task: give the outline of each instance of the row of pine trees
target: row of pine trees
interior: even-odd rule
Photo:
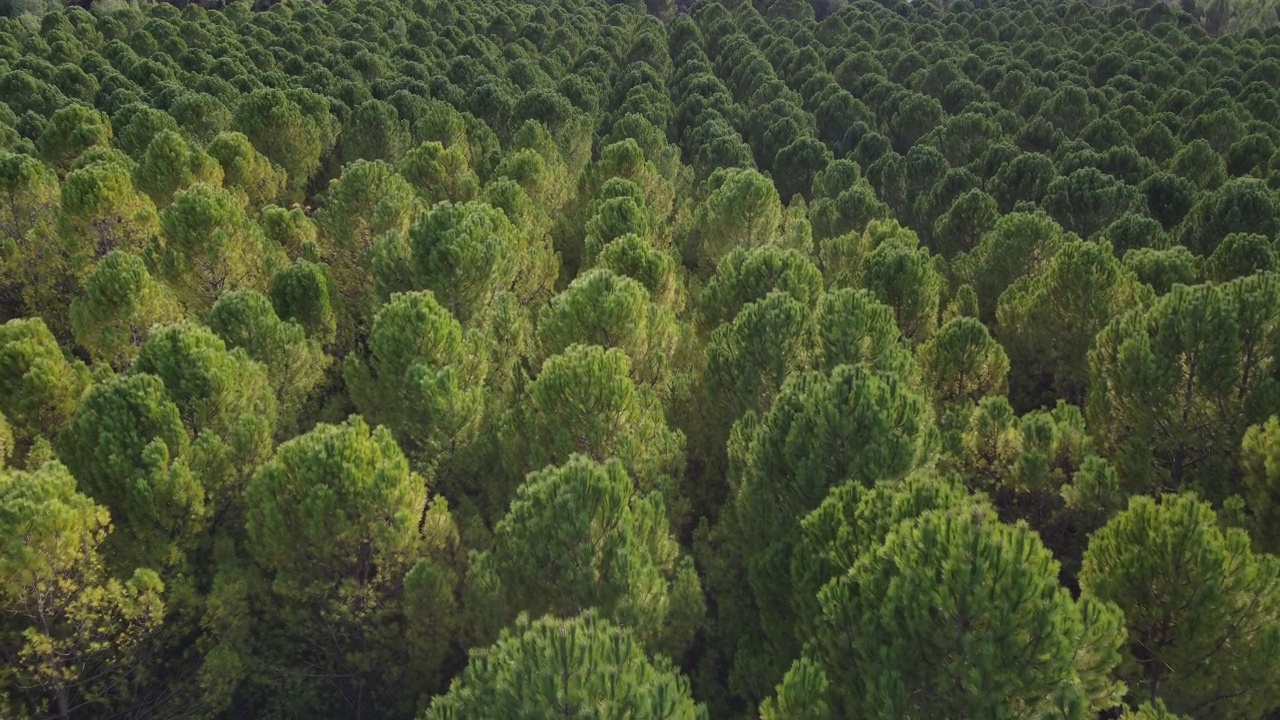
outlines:
[[[1162,2],[1143,9],[1031,0],[854,3],[837,9],[797,0],[701,2],[678,16],[672,3],[287,0],[269,7],[105,3],[0,19],[0,718],[962,718],[973,720],[1276,720],[1280,703],[1280,33],[1209,34],[1201,17]]]

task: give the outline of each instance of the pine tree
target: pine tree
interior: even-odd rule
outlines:
[[[472,556],[468,576],[473,612],[483,608],[486,621],[491,624],[490,637],[521,613],[563,615],[590,608],[631,630],[645,646],[677,658],[685,652],[701,620],[703,602],[700,582],[689,557],[681,558],[680,549],[668,526],[667,512],[660,494],[640,492],[617,459],[601,464],[576,454],[566,464],[531,474],[518,489],[508,514],[495,526],[493,548]]]
[[[1145,288],[1119,263],[1108,245],[1076,241],[1067,243],[1039,270],[1016,281],[1000,295],[996,309],[996,336],[1009,354],[1012,371],[1010,378],[1011,401],[1020,409],[1048,406],[1055,398],[1078,404],[1083,401],[1087,375],[1087,355],[1096,335],[1115,316],[1146,304],[1151,299]]]
[[[1178,286],[1145,311],[1134,309],[1110,322],[1099,334],[1090,356],[1090,384],[1086,409],[1090,428],[1108,457],[1115,462],[1130,491],[1146,492],[1195,486],[1211,498],[1220,500],[1238,490],[1238,466],[1234,457],[1247,426],[1265,419],[1263,408],[1274,406],[1277,390],[1275,375],[1277,309],[1280,305],[1280,280],[1270,275],[1257,275],[1220,285]]]
[[[325,377],[332,360],[322,349],[318,341],[307,337],[302,326],[279,319],[268,297],[254,291],[243,290],[225,293],[211,309],[208,326],[223,339],[231,349],[243,348],[252,359],[263,364],[275,392],[281,425],[295,427],[310,400],[314,397]]]
[[[121,251],[112,251],[103,259],[88,281],[84,294],[77,297],[71,303],[72,330],[78,343],[87,350],[92,360],[105,362],[119,371],[131,364],[154,326],[174,322],[182,318],[182,308],[168,287],[154,279],[141,258]]]
[[[578,344],[566,348],[564,352],[548,359],[509,416],[501,438],[508,454],[508,472],[521,478],[527,473],[566,462],[577,452],[602,463],[616,456],[641,490],[661,492],[671,519],[680,518],[686,505],[676,484],[684,463],[685,436],[667,426],[658,397],[650,389],[637,386],[631,379],[630,361],[621,350]]]
[[[476,332],[464,333],[457,321],[436,300],[432,292],[395,294],[376,316],[368,340],[368,358],[364,361],[355,354],[349,355],[343,370],[352,400],[374,423],[387,425],[415,460],[432,464],[468,446],[477,437],[484,408],[484,377],[488,370],[482,337]]]
[[[1139,699],[1164,702],[1170,711],[1199,717],[1258,718],[1280,706],[1280,689],[1272,680],[1280,670],[1280,562],[1273,556],[1251,552],[1247,533],[1235,528],[1223,529],[1210,506],[1188,494],[1155,498],[1135,496],[1127,508],[1091,537],[1079,578],[1083,594],[1116,604],[1123,610],[1131,644],[1119,673]]]
[[[671,396],[673,383],[678,381],[675,369],[682,359],[686,337],[674,314],[650,300],[647,290],[637,281],[601,269],[585,271],[539,312],[536,335],[540,351],[545,357],[560,353],[569,346],[576,343],[620,348],[631,360],[632,379],[639,385],[650,387],[665,399]]]
[[[1004,395],[1009,369],[1009,358],[1000,344],[993,339],[985,326],[972,317],[956,317],[947,321],[931,339],[919,347],[918,358],[925,385],[929,388],[935,408],[940,411],[956,403],[975,403],[984,397]]]
[[[121,375],[104,384],[94,384],[59,443],[58,454],[86,493],[112,513],[118,528],[103,546],[114,567],[146,566],[165,572],[173,570],[188,572],[186,554],[196,548],[207,522],[204,487],[187,465],[190,441],[176,405],[168,398],[163,382],[150,374]]]
[[[767,413],[749,413],[735,425],[729,442],[731,498],[722,518],[721,534],[738,550],[746,587],[716,588],[721,594],[749,592],[757,609],[759,630],[738,629],[739,636],[759,632],[756,652],[739,651],[738,663],[763,662],[764,668],[751,673],[754,685],[764,690],[779,681],[795,639],[788,587],[777,579],[788,577],[801,518],[818,506],[833,487],[848,483],[867,485],[904,476],[923,460],[931,425],[924,403],[893,377],[881,375],[860,366],[837,366],[829,376],[814,372],[797,373],[788,380]]]
[[[835,716],[889,718],[910,715],[969,718],[1028,717],[1087,718],[1118,704],[1123,688],[1107,679],[1125,635],[1119,609],[1087,598],[1077,604],[1057,581],[1057,563],[1026,525],[1003,525],[981,509],[961,507],[954,510],[931,510],[890,530],[880,546],[857,559],[846,575],[837,576],[818,593],[822,613],[805,655],[824,672],[828,685],[823,697]],[[798,707],[808,699],[791,697],[790,692],[814,692],[821,683],[782,683],[779,704]]]
[[[1273,553],[1280,552],[1280,419],[1273,415],[1267,422],[1249,428],[1242,442],[1241,455],[1245,484],[1245,497],[1252,522],[1251,533],[1255,547]]]
[[[31,472],[12,471],[0,473],[0,536],[6,539],[0,549],[0,613],[7,620],[0,635],[0,651],[5,657],[5,686],[26,688],[19,699],[32,717],[48,714],[63,718],[95,710],[105,712],[121,701],[131,675],[137,668],[136,650],[159,627],[164,615],[163,584],[152,570],[136,569],[123,581],[110,577],[97,551],[111,530],[108,511],[76,491],[76,482],[64,466],[52,461]]]
[[[234,194],[207,184],[198,184],[177,194],[170,205],[161,213],[161,223],[166,239],[166,245],[158,264],[161,276],[172,288],[189,313],[204,318],[223,292],[240,289],[264,290],[270,275],[271,266],[279,259],[271,257],[260,227],[249,217],[240,201]]]
[[[13,319],[0,326],[0,411],[6,416],[18,446],[24,449],[39,437],[52,442],[71,420],[89,383],[89,373],[81,361],[67,358],[42,319]]]
[[[687,681],[665,657],[658,656],[651,660],[630,633],[588,612],[576,618],[565,620],[548,617],[531,622],[526,617],[504,632],[492,646],[471,651],[469,664],[444,695],[435,698],[422,720],[445,720],[474,717],[523,717],[538,719],[583,714],[605,717],[629,717],[638,720],[694,720],[707,717],[705,709],[691,698]]]
[[[414,472],[386,428],[371,429],[355,416],[341,425],[322,425],[280,446],[273,458],[259,468],[245,490],[247,547],[263,577],[262,596],[252,598],[253,616],[261,632],[241,650],[250,681],[269,689],[268,709],[325,713],[346,707],[345,718],[372,711],[383,717],[407,717],[416,690],[432,688],[454,626],[453,592],[458,538],[446,501],[428,497],[428,485]]]

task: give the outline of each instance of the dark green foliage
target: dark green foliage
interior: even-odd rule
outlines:
[[[249,646],[226,650],[240,653],[244,669],[262,668],[243,681],[277,689],[289,688],[288,706],[312,706],[317,713],[328,704],[354,702],[374,687],[381,690],[371,702],[384,714],[404,716],[414,694],[409,688],[428,684],[443,655],[445,638],[424,629],[450,625],[453,612],[449,576],[458,538],[446,502],[428,498],[428,487],[410,466],[385,427],[372,430],[358,417],[339,425],[322,425],[286,443],[255,474],[245,490],[245,528],[265,593],[249,598],[257,619],[279,636],[246,639]],[[272,692],[267,709],[286,700]],[[329,642],[314,644],[315,633],[324,633]],[[252,616],[227,620],[246,623]]]
[[[1149,213],[1168,231],[1173,229],[1180,223],[1190,210],[1195,198],[1195,189],[1191,182],[1179,176],[1166,173],[1156,173],[1143,182],[1140,189],[1145,197]]]
[[[1205,279],[1214,282],[1226,282],[1233,279],[1280,269],[1280,263],[1277,259],[1272,240],[1261,234],[1232,233],[1224,237],[1222,241],[1206,260],[1204,270]]]
[[[1277,689],[1270,681],[1280,663],[1280,629],[1274,622],[1280,610],[1280,566],[1274,556],[1252,553],[1247,534],[1236,528],[1221,529],[1212,508],[1190,495],[1166,495],[1158,501],[1141,495],[1090,539],[1081,574],[1081,589],[1089,595],[1117,604],[1124,612],[1132,648],[1119,671],[1137,698],[1154,701],[1160,698],[1173,712],[1207,712],[1217,717],[1236,718],[1257,717],[1280,702]]]
[[[1186,285],[1194,285],[1200,281],[1201,273],[1197,257],[1183,246],[1176,246],[1161,250],[1146,248],[1132,250],[1124,254],[1122,263],[1133,272],[1139,280],[1150,286],[1159,295],[1166,294],[1179,284]]]
[[[0,326],[0,386],[3,390],[0,410],[6,418],[15,441],[24,448],[39,437],[51,442],[72,418],[90,378],[82,363],[64,356],[58,342],[39,318],[27,320],[11,320]]]
[[[866,485],[903,476],[920,462],[930,428],[925,404],[893,376],[876,373],[861,366],[838,365],[829,376],[813,372],[792,375],[764,415],[748,414],[735,425],[730,441],[731,466],[738,469],[731,481],[734,491],[723,531],[741,549],[744,579],[756,602],[758,630],[743,629],[739,632],[764,634],[748,642],[766,657],[754,658],[748,651],[735,660],[742,668],[754,661],[773,669],[756,682],[780,679],[783,657],[797,649],[788,610],[788,588],[775,580],[786,575],[798,533],[798,520],[815,508],[830,489],[847,482]]]
[[[300,261],[276,273],[271,280],[269,294],[276,313],[282,320],[297,323],[312,337],[326,345],[334,342],[336,330],[336,319],[332,304],[335,292],[331,281],[322,266],[306,261]]]
[[[122,567],[146,566],[164,570],[181,565],[184,554],[191,549],[204,528],[205,490],[185,465],[190,440],[176,405],[168,399],[163,383],[156,376],[141,374],[118,377],[109,383],[94,386],[61,440],[58,456],[77,479],[82,489],[109,510],[120,529],[107,541],[111,559]]]
[[[1090,356],[1089,419],[1091,429],[1132,488],[1137,491],[1178,490],[1191,484],[1210,497],[1221,499],[1236,491],[1238,473],[1233,460],[1246,427],[1262,420],[1277,391],[1274,367],[1275,324],[1280,318],[1280,288],[1274,273],[1241,278],[1222,285],[1177,286],[1146,310],[1134,309],[1117,316],[1098,336]]]
[[[1074,241],[1066,243],[1039,271],[1019,279],[1000,295],[996,311],[996,336],[1008,352],[1013,369],[1010,381],[1010,399],[1018,408],[1049,407],[1058,397],[1076,404],[1083,402],[1087,376],[1087,355],[1097,334],[1113,317],[1145,303],[1147,297],[1142,286],[1125,269],[1106,244]]]
[[[1275,193],[1261,181],[1252,179],[1240,179],[1227,182],[1214,192],[1201,195],[1185,220],[1178,238],[1181,244],[1202,255],[1210,255],[1225,237],[1233,233],[1255,233],[1272,240],[1280,236],[1280,202]]]
[[[1280,33],[1274,0],[1055,3],[1045,0],[514,1],[161,2],[0,0],[0,653],[0,717],[223,718],[606,717],[1272,720],[1280,707],[1271,553],[1280,550],[1280,263]],[[1186,491],[1204,499],[1149,501],[1129,497]]]
[[[1000,717],[1026,707],[1080,720],[1118,703],[1120,692],[1106,677],[1116,662],[1124,635],[1118,609],[1087,599],[1077,604],[1057,581],[1057,563],[1026,524],[1008,526],[989,518],[985,510],[962,508],[952,512],[935,510],[893,527],[880,542],[869,545],[845,575],[833,579],[817,594],[822,610],[805,656],[819,667],[830,683],[822,697],[837,717],[894,717],[902,714],[958,712],[967,717]],[[925,655],[950,667],[941,677],[972,677],[964,683],[941,682],[935,666],[919,662]],[[793,689],[784,680],[779,701],[785,706],[806,701],[788,696]],[[920,597],[940,598],[928,612],[919,612]],[[1019,667],[1018,672],[984,671],[984,662],[995,668]],[[857,640],[848,643],[846,631],[855,627]]]
[[[1064,177],[1057,178],[1047,187],[1044,202],[1045,209],[1066,229],[1087,238],[1109,225],[1134,206],[1138,201],[1138,193],[1136,189],[1094,168],[1084,168]]]
[[[321,97],[307,91],[284,91],[263,89],[250,93],[239,102],[232,122],[235,129],[245,134],[256,149],[287,172],[290,191],[296,198],[300,198],[313,174],[319,169],[323,155],[332,147],[337,135],[336,121],[329,113],[327,105]]]
[[[486,621],[498,621],[483,634],[494,634],[521,613],[562,615],[581,607],[596,607],[619,623],[635,630],[637,638],[647,646],[678,657],[686,648],[701,618],[703,600],[697,576],[689,559],[682,561],[677,543],[669,534],[666,510],[660,495],[640,493],[617,460],[603,465],[576,455],[564,465],[531,474],[520,487],[506,517],[496,525],[494,549],[472,557],[468,580],[474,606],[469,610]]]

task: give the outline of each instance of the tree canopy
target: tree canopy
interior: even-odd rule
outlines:
[[[1072,720],[1280,719],[1280,600],[1280,7],[1275,0],[544,0],[0,0],[0,718],[612,718]]]

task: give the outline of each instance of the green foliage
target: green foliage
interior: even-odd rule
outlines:
[[[1128,508],[1091,537],[1079,580],[1084,594],[1117,604],[1123,611],[1132,647],[1118,671],[1138,698],[1163,701],[1172,712],[1200,712],[1226,718],[1260,717],[1280,704],[1276,686],[1268,680],[1276,674],[1280,643],[1280,566],[1274,556],[1252,553],[1247,535],[1239,529],[1221,529],[1213,509],[1189,494],[1154,499],[1143,496],[1133,498]]]
[[[163,208],[169,204],[175,193],[198,183],[204,183],[216,186],[222,184],[224,172],[221,166],[208,154],[191,144],[176,132],[167,131],[156,136],[147,147],[134,171],[134,185],[150,197],[157,207]]]
[[[1210,255],[1224,238],[1234,233],[1256,233],[1272,239],[1280,235],[1280,201],[1272,190],[1260,181],[1252,179],[1236,179],[1228,182],[1214,192],[1201,195],[1187,217],[1178,236],[1181,243],[1200,255]]]
[[[723,258],[698,298],[698,322],[703,328],[712,329],[734,320],[747,305],[762,299],[775,290],[782,292],[809,308],[815,305],[823,290],[822,275],[812,261],[799,251],[774,248],[758,248],[751,250],[736,249]]]
[[[272,89],[259,89],[248,94],[239,103],[233,116],[233,127],[246,136],[256,149],[287,172],[287,191],[296,199],[301,197],[312,177],[320,168],[322,157],[334,144],[338,135],[337,123],[321,98],[307,91],[283,91]]]
[[[468,327],[483,322],[503,292],[513,292],[527,305],[550,293],[558,273],[556,258],[545,244],[520,232],[502,211],[481,201],[458,205],[446,204],[435,207],[408,230],[407,238],[393,248],[390,239],[378,249],[374,265],[382,292],[415,289],[430,289],[451,314]]]
[[[1011,212],[1019,202],[1039,202],[1044,198],[1050,183],[1055,180],[1057,172],[1052,160],[1048,156],[1034,152],[1021,154],[1000,168],[990,182],[992,194],[999,204],[1000,211]]]
[[[1183,246],[1176,246],[1166,249],[1139,248],[1125,253],[1121,261],[1128,270],[1132,271],[1138,280],[1150,286],[1158,296],[1170,292],[1177,284],[1188,285],[1198,284],[1202,276],[1197,257]]]
[[[412,187],[387,164],[381,161],[358,161],[344,168],[342,176],[331,185],[315,218],[319,236],[319,259],[327,262],[332,277],[342,297],[343,319],[339,332],[342,345],[350,343],[359,328],[364,328],[374,312],[370,305],[375,287],[375,244],[381,237],[392,243],[405,235],[417,211],[415,196]]]
[[[163,131],[175,131],[179,129],[173,117],[161,109],[151,107],[140,102],[135,102],[120,108],[112,115],[111,121],[114,137],[120,148],[130,157],[140,157],[155,136]]]
[[[1242,440],[1241,462],[1244,473],[1246,499],[1252,522],[1250,527],[1255,546],[1272,553],[1280,548],[1280,526],[1276,521],[1280,508],[1280,421],[1274,416],[1265,423],[1250,427]]]
[[[368,339],[368,360],[363,362],[353,354],[347,360],[343,373],[355,403],[371,421],[389,426],[412,457],[429,462],[475,440],[484,404],[483,380],[487,367],[483,345],[475,333],[464,333],[456,319],[438,303],[431,292],[394,294],[375,318]]]
[[[2,612],[7,621],[2,639],[5,655],[14,659],[3,672],[6,685],[23,689],[14,699],[24,703],[31,715],[56,714],[66,716],[72,707],[109,709],[120,697],[114,686],[128,680],[146,640],[159,628],[164,615],[163,584],[153,571],[135,569],[124,582],[108,576],[97,550],[111,530],[107,511],[76,490],[76,481],[64,466],[52,461],[30,472],[11,471],[0,474],[0,536],[6,538],[0,556]]]
[[[779,243],[783,209],[780,197],[769,179],[752,170],[728,169],[716,171],[707,181],[712,190],[704,201],[699,204],[692,238],[687,242],[683,251],[687,262],[713,270],[725,254],[734,248],[750,249]]]
[[[868,182],[863,180],[844,190],[838,196],[819,198],[813,202],[810,212],[815,240],[842,235],[849,232],[862,233],[871,222],[891,217],[890,207],[879,198]]]
[[[1087,355],[1098,332],[1116,315],[1144,305],[1148,299],[1145,289],[1116,259],[1108,245],[1081,241],[1068,242],[1039,270],[1018,280],[1000,295],[996,311],[996,336],[1008,351],[1013,369],[1010,382],[1011,399],[1017,407],[1047,406],[1054,397],[1075,403],[1082,403],[1087,379]]]
[[[97,259],[116,249],[138,254],[146,250],[161,228],[153,202],[133,186],[130,169],[116,160],[95,160],[73,170],[64,179],[61,191],[61,215],[59,219],[60,230],[79,255]]]
[[[1226,236],[1205,262],[1204,273],[1208,281],[1220,283],[1260,273],[1266,273],[1280,269],[1280,264],[1270,241],[1267,237],[1256,234],[1234,233]]]
[[[766,408],[779,391],[789,374],[808,365],[810,361],[810,309],[782,290],[775,289],[759,300],[745,305],[730,322],[715,329],[707,340],[706,383],[721,405],[717,410],[718,421],[726,427],[748,410]]]
[[[90,148],[107,146],[112,137],[111,123],[107,115],[82,104],[75,103],[64,106],[53,113],[36,142],[42,159],[61,172],[67,172],[80,155]]]
[[[669,514],[678,518],[684,506],[674,486],[684,462],[684,436],[666,425],[658,396],[649,389],[633,382],[630,358],[621,349],[577,344],[548,359],[515,407],[503,438],[512,471],[519,476],[552,465],[564,464],[576,452],[600,462],[616,457],[641,490],[662,492]]]
[[[637,281],[598,268],[581,274],[561,293],[539,312],[535,337],[545,358],[559,353],[575,343],[620,348],[630,359],[632,377],[636,384],[652,388],[662,396],[667,396],[673,389],[675,367],[681,360],[684,334],[673,313],[666,308],[651,301],[647,290]]]
[[[115,517],[117,530],[105,543],[115,567],[145,566],[165,570],[181,566],[184,554],[195,547],[205,526],[205,489],[185,464],[191,443],[177,406],[169,399],[164,384],[154,375],[140,374],[118,376],[106,384],[95,384],[60,440],[58,456],[76,478],[80,486]]]
[[[467,582],[482,604],[491,603],[486,619],[499,621],[490,633],[514,620],[518,613],[562,615],[590,607],[632,631],[645,645],[679,657],[687,647],[701,619],[703,604],[700,582],[690,559],[681,560],[680,548],[668,530],[667,513],[660,494],[640,492],[616,459],[603,464],[575,455],[566,464],[531,474],[519,488],[507,514],[495,527],[493,549],[472,557]]]
[[[271,260],[260,228],[247,214],[244,207],[234,194],[207,184],[199,184],[177,194],[171,204],[161,212],[161,225],[166,239],[165,250],[158,263],[161,277],[173,288],[176,295],[191,314],[204,317],[223,292],[240,289],[265,289]]]
[[[819,256],[829,287],[858,287],[868,290],[872,295],[892,308],[895,322],[909,340],[925,341],[936,328],[942,287],[942,279],[927,249],[919,247],[916,234],[893,221],[872,221],[863,233],[852,233],[821,241]]]
[[[797,640],[806,641],[813,636],[822,613],[819,592],[824,586],[844,576],[864,556],[873,553],[898,524],[912,520],[927,512],[965,509],[984,510],[989,506],[984,496],[969,493],[956,478],[940,476],[931,471],[925,470],[871,485],[848,483],[834,487],[816,508],[802,518],[795,548],[791,556],[790,575],[791,582],[790,599],[795,614],[794,629]],[[802,657],[798,662],[802,664],[810,662]]]
[[[333,307],[333,299],[337,292],[323,267],[311,262],[301,260],[278,271],[272,278],[269,289],[269,295],[276,314],[282,320],[300,325],[309,336],[324,345],[331,345],[336,338],[336,314]]]
[[[813,642],[806,652],[830,679],[825,699],[836,713],[865,717],[896,717],[904,714],[960,713],[967,717],[995,717],[1024,714],[1082,718],[1118,703],[1121,690],[1106,679],[1125,636],[1119,610],[1087,599],[1077,604],[1057,581],[1057,562],[1025,525],[1004,526],[979,510],[934,511],[893,527],[878,547],[865,553],[846,574],[826,585],[818,594],[821,612]],[[921,597],[937,599],[921,612]],[[856,642],[846,641],[849,628],[856,629]],[[958,683],[940,681],[957,676],[965,679]],[[795,704],[800,700],[784,697],[781,702]]]
[[[255,148],[244,134],[237,132],[221,132],[209,142],[207,153],[221,166],[224,184],[229,188],[237,188],[243,191],[252,207],[262,207],[280,198],[284,191],[287,173]]]
[[[399,171],[429,204],[446,200],[457,203],[469,201],[479,193],[479,182],[469,163],[465,150],[456,146],[447,148],[438,142],[426,142],[408,151],[400,163]]]
[[[39,437],[51,442],[71,420],[89,383],[89,374],[82,362],[65,356],[57,341],[39,318],[11,320],[0,326],[0,412],[6,417],[18,447],[27,447]]]
[[[589,716],[1090,718],[1269,717],[1276,712],[1261,629],[1172,669],[1150,691],[1136,640],[1114,675],[1119,615],[1090,596],[1062,603],[1062,588],[1080,589],[1086,545],[1135,495],[1195,491],[1258,551],[1275,551],[1280,217],[1280,58],[1276,0],[899,2],[812,0],[676,4],[671,0],[555,0],[549,3],[352,2],[164,3],[0,0],[0,152],[0,465],[4,477],[69,475],[93,513],[112,513],[79,556],[85,584],[3,575],[62,593],[38,663],[21,654],[37,622],[0,602],[0,717],[410,718],[433,705],[441,716]],[[116,623],[139,565],[165,580],[137,609],[138,629]],[[620,680],[585,651],[666,652],[691,681],[635,652]],[[244,488],[267,473],[279,484],[248,499]],[[558,628],[583,638],[572,658]],[[488,666],[517,651],[528,666]],[[1091,570],[1095,589],[1122,572]]]
[[[1044,203],[1045,209],[1068,230],[1077,233],[1086,239],[1103,229],[1133,207],[1138,201],[1139,194],[1136,189],[1094,168],[1083,168],[1053,181],[1047,188]]]
[[[593,201],[588,211],[591,217],[586,223],[583,251],[584,263],[592,263],[604,248],[613,241],[625,235],[632,234],[647,238],[654,237],[656,233],[650,214],[645,206],[640,188],[629,181],[614,179],[602,191],[610,196]]]
[[[255,361],[242,349],[228,350],[224,341],[208,328],[189,321],[155,328],[142,346],[133,368],[133,372],[154,374],[161,379],[193,436],[207,430],[225,437],[235,432],[237,427],[261,418],[274,423],[277,407],[266,367]]]
[[[372,705],[385,714],[405,715],[408,688],[430,686],[430,677],[439,670],[454,612],[450,579],[458,537],[446,502],[428,498],[427,485],[411,468],[386,428],[372,430],[357,416],[341,425],[322,425],[280,446],[274,457],[259,468],[245,490],[246,526],[250,550],[264,576],[266,596],[255,598],[260,619],[278,638],[260,638],[250,662],[271,670],[249,680],[275,690],[267,706],[310,707],[317,713],[328,703],[348,703],[376,690]],[[318,635],[328,639],[323,645],[313,642]],[[287,687],[289,697],[277,695]]]
[[[1185,720],[1186,716],[1176,715],[1168,710],[1162,701],[1157,700],[1153,703],[1142,703],[1137,709],[1127,708],[1121,716],[1122,720]]]
[[[99,264],[88,280],[83,295],[72,301],[72,329],[79,344],[86,349],[91,358],[121,370],[132,364],[153,325],[173,322],[182,316],[182,309],[167,286],[155,281],[140,258],[114,249]]]
[[[0,153],[0,246],[0,284],[12,313],[21,312],[27,315],[42,315],[56,332],[67,334],[63,310],[79,263],[74,246],[58,237],[56,221],[60,195],[56,174],[37,160],[25,155]]]
[[[926,249],[916,247],[913,241],[895,238],[880,242],[861,259],[858,284],[893,310],[896,325],[908,340],[918,342],[927,341],[937,327],[942,281]]]
[[[632,717],[642,720],[661,718],[688,720],[706,718],[706,709],[692,700],[687,681],[664,656],[650,659],[628,631],[617,627],[589,612],[569,621],[548,617],[530,623],[526,617],[501,635],[492,646],[471,651],[468,666],[451,686],[448,694],[437,697],[423,718],[427,720],[518,715],[532,718],[549,718],[568,712]]]
[[[1133,212],[1122,217],[1106,229],[1102,235],[1120,255],[1129,250],[1138,249],[1165,249],[1169,244],[1168,238],[1157,220]]]
[[[678,314],[685,308],[687,292],[675,260],[671,254],[654,248],[649,242],[635,234],[627,234],[609,243],[595,258],[596,266],[610,271],[617,275],[629,277],[640,282],[649,293],[653,301]]]
[[[755,639],[765,657],[756,659],[751,651],[740,651],[737,665],[763,661],[769,668],[754,681],[771,685],[779,679],[796,640],[789,608],[789,589],[777,579],[787,576],[801,518],[818,506],[831,488],[847,483],[867,485],[904,476],[924,458],[931,423],[924,403],[893,376],[883,376],[859,366],[837,366],[830,375],[809,372],[792,375],[764,415],[748,414],[736,424],[730,439],[731,494],[724,531],[741,553],[747,591],[754,597],[761,638]]]
[[[805,658],[801,658],[792,665],[777,688],[776,697],[769,698],[761,705],[760,712],[761,720],[780,720],[791,718],[802,720],[823,720],[830,717],[830,710],[824,698],[828,687],[828,681],[825,674],[817,664]]]
[[[325,354],[317,339],[309,338],[303,327],[293,322],[281,320],[267,297],[255,291],[240,290],[224,293],[210,311],[208,326],[223,339],[231,349],[243,348],[251,358],[265,366],[269,380],[275,391],[281,423],[285,425],[297,423],[308,402],[324,379],[332,358]]]
[[[373,100],[362,103],[354,109],[346,120],[340,136],[337,159],[343,166],[358,159],[371,160],[382,160],[393,164],[398,162],[409,148],[410,136],[408,125],[400,119],[395,107],[385,102]]]
[[[1217,189],[1227,178],[1225,161],[1205,140],[1195,140],[1185,146],[1175,154],[1170,163],[1170,170],[1175,174],[1187,180],[1197,189],[1211,191]]]
[[[231,114],[226,105],[216,97],[204,92],[188,92],[177,97],[167,111],[180,128],[202,143],[210,143],[217,135],[228,130],[231,124]]]
[[[1001,345],[992,338],[986,327],[972,317],[956,317],[947,321],[931,339],[919,347],[918,360],[925,385],[930,389],[935,408],[941,410],[953,403],[976,402],[984,397],[1004,395],[1010,366],[1010,359]]]
[[[946,213],[937,219],[934,230],[935,246],[939,254],[945,257],[950,257],[973,248],[987,232],[993,228],[999,216],[996,201],[989,195],[979,190],[972,190],[959,197]]]
[[[341,425],[324,425],[284,445],[255,475],[245,492],[248,496],[246,525],[255,557],[277,577],[276,590],[286,596],[320,590],[338,593],[361,590],[360,585],[397,582],[423,551],[419,525],[427,511],[427,491],[422,479],[410,471],[408,463],[385,428],[372,431],[358,416]]]
[[[1005,290],[1021,277],[1034,273],[1049,261],[1066,240],[1061,227],[1045,214],[1014,213],[1001,218],[994,229],[983,238],[973,251],[957,258],[953,264],[954,272],[971,284],[977,295],[980,318],[989,323],[995,319],[997,300]]]
[[[269,243],[281,249],[291,258],[304,257],[311,260],[319,256],[319,248],[317,244],[318,232],[315,224],[306,212],[297,206],[287,209],[272,204],[262,208],[259,218],[259,223]]]
[[[814,353],[812,367],[828,372],[839,365],[857,365],[890,374],[899,374],[905,378],[913,377],[912,359],[909,351],[903,346],[901,334],[894,320],[892,309],[878,300],[869,291],[845,288],[822,295],[814,317]]]
[[[904,152],[937,125],[943,116],[943,110],[940,104],[933,98],[915,93],[910,93],[902,102],[898,103],[896,111],[888,123],[890,139],[893,141],[894,149],[900,152]]]
[[[1100,332],[1089,355],[1090,379],[1087,409],[1091,429],[1131,490],[1141,492],[1198,487],[1211,498],[1222,499],[1236,491],[1237,471],[1233,459],[1247,426],[1266,418],[1262,414],[1275,398],[1274,352],[1277,293],[1276,276],[1258,275],[1219,285],[1177,286],[1146,310],[1131,310],[1119,316]]]
[[[947,420],[951,429],[945,440],[952,448],[952,457],[945,461],[963,475],[969,485],[990,495],[1003,516],[1025,518],[1062,562],[1065,577],[1076,574],[1087,536],[1122,506],[1126,496],[1114,466],[1094,453],[1098,450],[1088,433],[1080,408],[1061,402],[1051,410],[1034,410],[1019,417],[1004,397],[986,397],[959,419],[956,412]]]

